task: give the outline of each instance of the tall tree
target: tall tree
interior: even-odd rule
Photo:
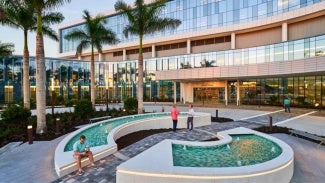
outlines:
[[[0,0],[5,2],[3,8],[7,16],[6,18],[1,20],[1,24],[14,28],[23,30],[24,36],[24,40],[23,63],[23,91],[24,107],[30,109],[30,94],[29,71],[29,61],[28,38],[28,31],[36,31],[36,15],[34,12],[34,7],[22,2],[20,3],[14,2],[16,1]],[[64,18],[62,14],[57,12],[50,12],[48,13],[43,13],[42,17],[43,21],[42,29],[45,35],[54,40],[58,41],[58,37],[53,29],[50,28],[50,24],[58,23],[62,22]]]
[[[0,57],[3,56],[7,56],[12,54],[13,51],[14,53],[14,45],[11,43],[1,43],[0,41]]]
[[[118,42],[118,40],[115,33],[109,29],[104,26],[107,22],[105,17],[99,15],[94,18],[92,18],[87,10],[84,10],[83,18],[85,21],[85,28],[75,29],[66,35],[65,34],[65,39],[69,40],[73,40],[80,41],[77,47],[76,54],[81,56],[82,50],[91,47],[91,73],[90,71],[91,77],[91,101],[94,109],[95,105],[95,98],[96,94],[95,83],[95,77],[94,54],[94,49],[97,49],[98,53],[102,53],[102,44],[114,44]]]
[[[34,7],[34,11],[36,14],[37,25],[36,32],[36,90],[36,94],[37,116],[37,124],[36,133],[38,134],[47,133],[46,118],[46,110],[45,112],[46,104],[46,79],[45,56],[44,51],[43,28],[43,20],[42,16],[44,12],[49,12],[54,9],[62,5],[66,2],[70,2],[72,0],[22,0],[31,6]]]
[[[139,45],[138,68],[138,90],[137,94],[138,102],[138,113],[143,113],[143,52],[142,48],[143,44],[143,36],[147,34],[151,34],[155,32],[164,30],[169,29],[175,29],[181,24],[181,20],[169,18],[165,18],[159,17],[163,14],[163,10],[167,1],[168,0],[154,0],[149,4],[144,4],[144,0],[136,0],[134,3],[134,7],[127,5],[123,0],[119,0],[115,5],[115,10],[119,13],[128,18],[129,24],[124,28],[123,32],[126,37],[128,37],[130,33],[132,35],[137,35],[139,38]]]
[[[6,16],[5,12],[1,6],[0,9],[0,19],[2,19],[6,18]]]

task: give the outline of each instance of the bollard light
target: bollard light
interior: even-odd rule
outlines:
[[[28,136],[28,140],[29,144],[33,144],[33,132],[32,125],[28,125],[27,128]]]
[[[60,134],[60,118],[58,118],[60,117],[56,118],[56,134],[55,132],[56,135]]]
[[[271,123],[273,123],[272,118],[272,116],[269,116],[269,129],[271,133],[272,131],[273,124]]]
[[[217,108],[215,112],[216,113],[216,117],[218,120],[218,110]]]

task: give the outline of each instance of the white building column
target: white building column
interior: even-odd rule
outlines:
[[[282,23],[282,42],[284,42],[288,40],[288,28],[287,23]]]
[[[78,55],[78,60],[82,61],[80,60],[82,60],[82,56],[80,55]]]
[[[123,49],[123,59],[122,57],[123,61],[126,61],[127,60],[126,49]]]
[[[237,89],[237,106],[241,105],[240,104],[240,82],[241,81],[237,80],[237,87],[236,85]]]
[[[187,54],[191,54],[191,41],[189,38],[187,41]]]
[[[155,58],[156,56],[156,54],[155,45],[152,45],[152,58]]]
[[[172,82],[174,83],[174,104],[176,104],[176,82]]]
[[[228,104],[228,80],[225,80],[225,97],[224,98],[226,107]]]
[[[184,95],[184,91],[183,86],[184,88],[182,81],[180,84],[180,99],[183,104],[182,98],[183,100]]]
[[[235,33],[231,33],[231,49],[236,49],[236,37]]]
[[[98,62],[99,61],[100,62],[104,61],[104,55],[101,53],[100,52],[98,56],[99,56]]]

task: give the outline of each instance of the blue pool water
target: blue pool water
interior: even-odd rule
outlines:
[[[230,144],[206,147],[207,146],[187,146],[176,144],[172,144],[173,162],[174,166],[191,167],[236,167],[256,164],[261,163],[268,161],[277,157],[282,153],[282,148],[274,142],[263,137],[256,135],[251,134],[247,135],[230,135],[233,139]]]
[[[157,113],[145,114],[123,117],[111,119],[101,122],[90,128],[86,129],[83,131],[74,136],[67,144],[64,149],[64,152],[71,151],[73,150],[73,144],[77,141],[78,141],[81,135],[85,135],[90,147],[105,145],[107,144],[107,137],[111,130],[120,125],[131,122],[145,119],[161,117],[169,117],[170,113],[165,112],[167,113]],[[185,116],[188,114],[186,113],[180,113],[180,116]]]

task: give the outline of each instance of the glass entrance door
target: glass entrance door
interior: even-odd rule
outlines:
[[[224,100],[224,88],[194,88],[194,102],[200,102],[208,104],[209,103],[222,103]]]

